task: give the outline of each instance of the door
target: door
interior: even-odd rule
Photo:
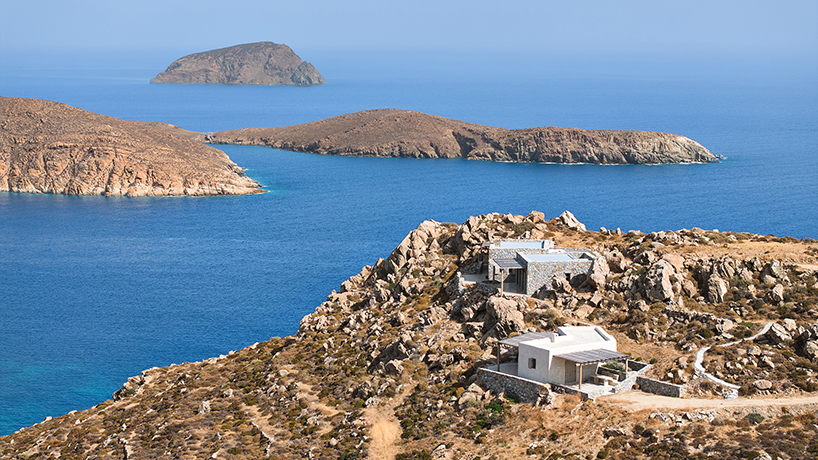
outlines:
[[[576,382],[576,363],[565,360],[565,383],[567,384]]]

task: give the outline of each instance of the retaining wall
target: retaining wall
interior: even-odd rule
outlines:
[[[551,391],[550,385],[499,372],[485,368],[479,368],[477,372],[477,384],[497,394],[504,393],[514,396],[518,401],[523,402],[535,403],[540,399],[547,396]]]
[[[682,397],[686,392],[686,388],[681,385],[677,385],[652,379],[643,377],[637,377],[636,382],[639,386],[641,391],[671,397]]]

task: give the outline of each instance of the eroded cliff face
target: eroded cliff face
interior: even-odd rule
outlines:
[[[151,80],[154,83],[261,85],[290,85],[307,86],[324,84],[325,80],[309,62],[303,61],[286,45],[269,42],[260,42],[240,45],[188,55],[176,60],[164,71]]]
[[[65,194],[69,195],[152,196],[191,195],[195,196],[248,194],[261,192],[259,184],[244,175],[241,169],[222,152],[196,140],[196,134],[168,124],[126,121],[89,112],[60,103],[33,99],[0,97],[0,191]]]
[[[712,153],[700,144],[683,136],[659,132],[589,130],[549,127],[512,130],[463,122],[417,112],[393,109],[380,109],[349,114],[300,125],[272,128],[252,128],[219,132],[208,137],[212,143],[261,145],[288,150],[331,155],[427,158],[460,158],[464,159],[515,162],[614,164],[702,163],[717,162],[721,157]]]

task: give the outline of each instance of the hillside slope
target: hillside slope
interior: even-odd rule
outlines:
[[[768,320],[780,325],[757,340],[707,358],[709,369],[742,386],[742,398],[802,395],[816,391],[818,281],[814,269],[818,247],[815,241],[695,229],[653,233],[575,230],[577,224],[566,217],[546,221],[540,212],[525,216],[493,214],[473,217],[461,225],[425,221],[407,236],[391,254],[353,276],[302,322],[296,336],[277,338],[201,362],[149,369],[127,381],[111,400],[90,409],[51,419],[0,439],[0,454],[5,458],[89,458],[134,459],[165,457],[193,458],[360,459],[397,455],[402,459],[547,458],[754,458],[764,452],[786,459],[807,457],[818,448],[815,411],[789,405],[788,409],[753,407],[676,412],[632,411],[604,400],[580,402],[577,397],[552,394],[538,405],[516,403],[513,395],[493,395],[473,383],[476,369],[491,362],[493,344],[500,338],[529,330],[551,330],[559,324],[599,323],[616,336],[620,349],[637,359],[654,360],[651,377],[688,384],[695,395],[717,397],[719,390],[693,378],[687,362],[698,347],[746,337]],[[589,278],[575,277],[541,298],[502,296],[489,286],[464,284],[459,274],[475,268],[484,240],[518,237],[553,238],[558,246],[594,248],[605,257]],[[768,387],[755,384],[761,379],[773,383]]]

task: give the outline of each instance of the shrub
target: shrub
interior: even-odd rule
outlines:
[[[698,329],[697,334],[708,340],[713,338],[714,334],[712,330],[702,327]]]
[[[758,413],[751,413],[746,417],[747,419],[752,425],[756,425],[762,422],[765,418],[764,416]]]
[[[429,452],[425,450],[415,450],[411,452],[398,454],[395,458],[395,460],[432,460],[433,458]]]

